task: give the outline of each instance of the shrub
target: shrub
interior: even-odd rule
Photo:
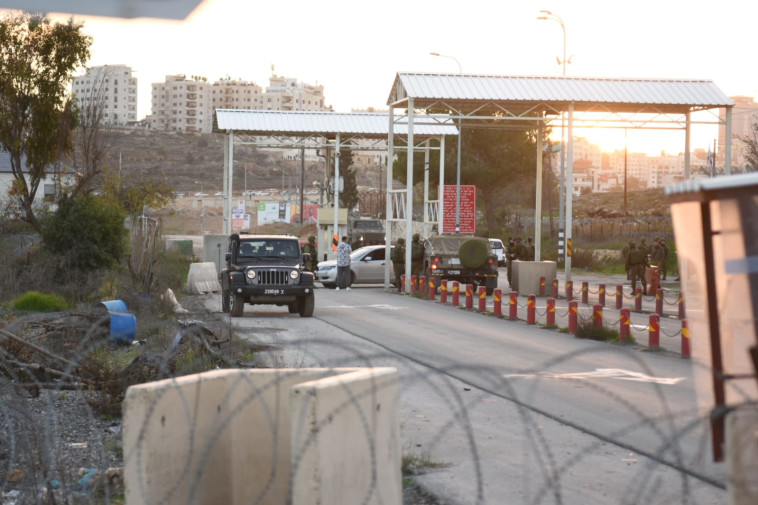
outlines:
[[[20,297],[13,302],[13,307],[18,310],[23,310],[41,312],[50,312],[66,310],[68,306],[65,300],[59,296],[52,294],[44,294],[37,291],[30,291]]]
[[[604,326],[600,327],[595,326],[593,321],[590,319],[578,321],[575,338],[581,338],[602,341],[618,341],[619,337],[618,331]]]

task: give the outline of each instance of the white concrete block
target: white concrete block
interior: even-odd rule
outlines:
[[[221,292],[221,287],[218,278],[218,272],[215,263],[211,262],[204,262],[200,263],[191,263],[187,280],[187,288],[188,292],[193,294],[202,293]]]

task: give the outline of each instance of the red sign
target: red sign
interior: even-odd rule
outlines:
[[[476,187],[473,185],[460,185],[460,233],[474,234],[476,230]],[[444,185],[444,211],[442,227],[442,233],[454,233],[456,226],[457,189],[455,185]]]

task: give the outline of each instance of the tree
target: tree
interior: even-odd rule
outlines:
[[[745,159],[745,172],[754,172],[758,171],[758,123],[751,123],[750,134],[742,138],[741,140],[744,144],[746,148]]]
[[[51,23],[47,17],[37,14],[12,14],[0,19],[0,147],[9,153],[14,182],[10,192],[22,210],[22,218],[39,231],[42,227],[34,212],[33,204],[39,185],[46,177],[49,171],[72,146],[72,137],[78,121],[77,108],[68,93],[68,86],[75,70],[86,62],[90,54],[91,38],[81,32],[82,25],[70,19],[67,23]]]
[[[127,251],[126,239],[128,232],[124,225],[126,214],[122,206],[111,198],[80,194],[75,196],[64,196],[59,202],[57,210],[48,218],[44,220],[41,229],[43,245],[49,251],[60,256],[62,265],[83,269],[94,269],[114,266],[121,260]]]
[[[339,164],[340,176],[343,180],[344,185],[342,190],[339,194],[339,205],[343,208],[352,209],[358,204],[360,197],[358,193],[355,169],[352,168],[353,162],[352,150],[341,146],[340,151],[340,162]],[[333,159],[329,169],[330,178],[335,176],[335,164]],[[333,199],[333,192],[329,190],[329,197]]]

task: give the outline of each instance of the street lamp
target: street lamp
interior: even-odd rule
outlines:
[[[460,233],[460,198],[461,176],[461,156],[462,134],[462,119],[459,118],[458,127],[457,167],[456,176],[456,216],[455,233]],[[448,58],[453,60],[457,63],[459,70],[459,74],[462,74],[462,68],[460,63],[455,57],[434,52],[430,52],[429,54],[434,56]],[[440,181],[440,187],[442,191],[442,195],[438,195],[438,199],[444,199],[444,181]]]
[[[564,252],[564,246],[565,220],[564,216],[565,198],[565,149],[563,149],[565,138],[565,124],[564,113],[561,111],[561,141],[560,168],[559,191],[559,255],[558,260],[563,262]],[[540,10],[541,16],[536,17],[539,20],[553,20],[558,22],[561,26],[563,37],[563,59],[558,59],[558,63],[562,65],[562,76],[566,78],[566,66],[567,62],[566,53],[566,32],[565,25],[562,19],[548,10]]]

